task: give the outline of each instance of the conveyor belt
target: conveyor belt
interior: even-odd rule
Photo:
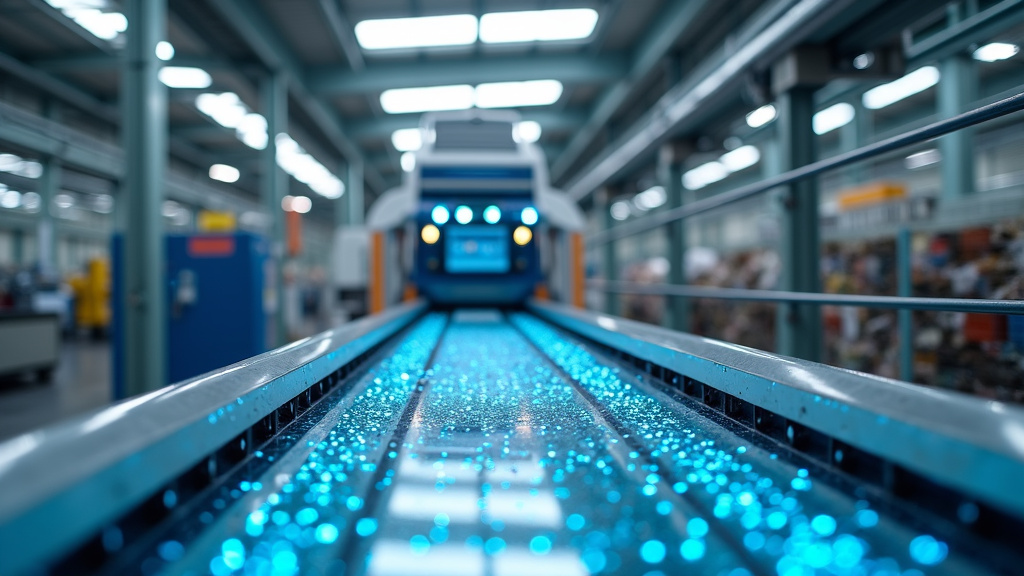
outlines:
[[[588,573],[754,575],[862,575],[981,574],[987,571],[960,552],[957,541],[902,523],[866,490],[855,495],[772,451],[772,443],[754,441],[594,350],[526,313],[459,311],[429,314],[380,352],[379,362],[309,410],[238,471],[218,493],[177,513],[173,523],[149,540],[143,555],[126,555],[105,569],[108,573],[231,574],[278,575],[305,574],[487,574],[568,575]]]

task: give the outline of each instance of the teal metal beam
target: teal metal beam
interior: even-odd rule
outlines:
[[[262,155],[262,170],[261,189],[264,208],[270,219],[269,241],[271,246],[272,274],[271,284],[275,304],[273,314],[274,331],[270,338],[275,347],[288,343],[288,334],[285,319],[283,272],[283,266],[286,258],[285,235],[285,216],[281,202],[289,188],[289,177],[277,163],[277,149],[275,135],[286,132],[288,124],[288,82],[284,74],[270,74],[263,80],[262,89],[263,114],[267,121],[268,133],[270,137]]]
[[[686,143],[671,143],[665,145],[660,153],[658,174],[667,196],[665,208],[670,209],[681,207],[684,202],[684,189],[682,183],[684,160],[689,147]],[[686,273],[687,234],[685,220],[678,219],[666,225],[667,239],[667,258],[670,264],[668,283],[681,286],[687,282]],[[665,322],[666,327],[679,331],[691,331],[691,300],[686,297],[666,297],[667,311]]]
[[[975,192],[975,173],[974,128],[966,128],[946,135],[939,139],[938,147],[941,153],[942,197],[943,201],[956,201]],[[938,88],[937,98],[938,114],[940,119],[949,119],[966,111],[974,100],[978,79],[976,62],[967,54],[958,54],[946,58],[940,63],[941,79]]]
[[[53,199],[59,191],[61,186],[63,169],[60,159],[52,156],[45,159],[43,163],[44,169],[39,188],[41,204],[37,226],[37,248],[40,270],[45,274],[56,272],[56,239],[54,218],[51,211]]]
[[[346,198],[346,223],[351,226],[361,226],[364,222],[364,167],[358,163],[353,163],[348,166],[347,183],[347,189],[344,198]]]
[[[115,47],[108,41],[100,38],[91,33],[71,19],[66,16],[58,9],[52,6],[44,0],[29,0],[29,3],[38,10],[45,14],[86,43],[106,54],[115,54]]]
[[[209,4],[222,16],[225,22],[241,36],[267,68],[285,75],[291,95],[306,112],[324,135],[348,162],[365,162],[362,151],[354,144],[345,132],[341,119],[332,107],[314,96],[306,86],[301,64],[298,58],[283,39],[264,12],[247,0],[209,0]],[[365,174],[366,182],[379,191],[384,189],[384,178],[374,169],[368,166]]]
[[[650,32],[644,36],[627,67],[628,72],[621,75],[617,82],[604,92],[594,107],[590,118],[585,125],[570,142],[566,150],[552,165],[552,180],[561,180],[567,173],[587,147],[605,128],[614,114],[629,98],[637,83],[661,65],[663,57],[670,51],[679,37],[694,32],[693,24],[698,14],[713,3],[709,0],[677,0],[669,4],[663,13],[659,15]]]
[[[168,155],[167,132],[168,113],[167,90],[157,78],[162,63],[155,55],[157,43],[165,38],[167,0],[127,0],[124,4],[126,16],[132,24],[128,29],[122,77],[123,127],[125,158],[124,193],[119,200],[125,205],[126,217],[123,244],[123,301],[113,303],[123,308],[122,340],[124,344],[123,368],[124,396],[134,396],[167,385],[167,335],[164,263],[165,257],[162,214],[163,190]]]
[[[382,139],[390,139],[392,133],[397,130],[415,128],[420,126],[421,114],[403,114],[401,115],[391,115],[350,124],[349,133],[354,140]],[[537,121],[545,131],[557,131],[576,130],[586,122],[586,114],[579,110],[568,110],[556,112],[549,110],[525,110],[520,114],[523,121]]]
[[[611,217],[610,208],[614,191],[606,187],[599,191],[595,198],[594,208],[597,220],[604,230],[610,230],[615,224],[615,220]],[[608,242],[601,246],[601,262],[602,274],[606,281],[611,282],[616,280],[618,276],[616,257],[616,242]],[[610,291],[605,291],[605,313],[612,315],[618,315],[618,294]]]
[[[306,76],[309,87],[317,95],[372,94],[395,88],[553,79],[569,84],[590,84],[611,82],[627,74],[629,61],[621,55],[598,57],[587,55],[540,55],[529,57],[484,57],[467,60],[435,61],[377,64],[360,71],[335,66],[309,69]]]
[[[42,58],[31,61],[31,67],[44,71],[54,73],[104,71],[116,71],[120,63],[118,56],[111,54],[96,54],[88,53]],[[251,63],[237,62],[222,58],[183,56],[177,56],[166,65],[193,67],[198,67],[208,71],[215,71],[236,70],[251,65]]]
[[[820,291],[820,261],[818,188],[816,179],[809,178],[791,184],[781,193],[780,252],[781,268],[779,290],[815,293]],[[816,142],[811,121],[815,112],[814,88],[799,86],[790,89],[777,96],[775,105],[778,111],[777,128],[781,169],[785,171],[813,163],[816,155]],[[814,304],[783,303],[777,307],[777,321],[776,348],[779,353],[812,361],[820,361],[821,353],[822,330],[820,308]]]

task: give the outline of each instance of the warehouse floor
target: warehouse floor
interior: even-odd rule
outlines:
[[[49,383],[41,383],[29,378],[21,378],[0,380],[0,442],[11,437],[108,404],[111,398],[111,355],[109,343],[84,340],[67,340],[62,343],[59,365]]]

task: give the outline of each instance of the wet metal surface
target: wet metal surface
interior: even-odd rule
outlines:
[[[581,575],[585,574],[836,575],[908,576],[983,573],[957,556],[955,545],[894,522],[867,500],[846,494],[659,392],[630,371],[606,360],[531,315],[459,310],[448,318],[434,313],[420,322],[342,398],[320,409],[321,423],[306,428],[292,451],[265,456],[276,460],[259,475],[239,481],[240,499],[193,543],[165,541],[157,547],[165,573],[281,576],[299,574]]]

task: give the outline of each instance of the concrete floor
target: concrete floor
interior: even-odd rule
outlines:
[[[111,369],[111,352],[109,342],[79,339],[62,341],[59,365],[55,371],[50,382],[40,382],[27,378],[0,380],[0,441],[109,404],[112,396]]]

